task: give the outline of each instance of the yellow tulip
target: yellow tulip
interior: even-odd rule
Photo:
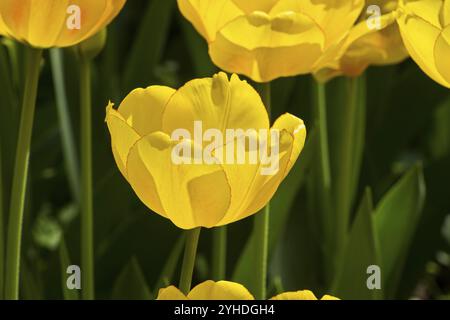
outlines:
[[[75,45],[92,36],[97,33],[112,21],[117,15],[125,4],[126,0],[75,0],[71,1],[67,0],[0,0],[0,34],[2,34],[38,48],[63,47]]]
[[[108,105],[106,119],[111,135],[113,152],[118,168],[131,185],[137,195],[145,205],[158,214],[169,219],[180,228],[187,229],[225,225],[244,218],[257,212],[266,205],[297,159],[304,145],[306,135],[306,131],[303,121],[289,114],[284,114],[270,127],[268,115],[259,95],[248,83],[239,79],[237,75],[233,75],[230,80],[225,73],[219,73],[212,78],[198,79],[189,82],[177,91],[168,87],[154,86],[144,89],[136,89],[128,95],[117,110],[113,109],[112,104]],[[279,133],[278,171],[268,175],[261,174],[263,165],[262,161],[238,163],[236,159],[198,163],[174,162],[173,153],[180,145],[180,141],[173,137],[175,132],[183,130],[191,136],[182,140],[188,150],[194,149],[194,154],[207,152],[210,146],[197,141],[199,121],[205,133],[212,131],[224,136],[232,130],[264,130]],[[224,154],[231,142],[235,142],[237,138],[225,139],[221,143],[215,138],[217,145],[214,151],[214,155]],[[249,159],[249,150],[245,149],[245,158]]]
[[[245,75],[258,82],[268,82],[279,77],[310,73],[321,56],[343,39],[354,24],[360,14],[364,4],[364,0],[339,0],[333,1],[323,0],[178,0],[178,5],[181,12],[194,26],[199,33],[208,41],[210,57],[216,65],[224,70]]]
[[[173,286],[171,286],[159,290],[157,300],[254,300],[253,295],[243,286],[237,283],[226,281],[220,281],[216,282],[209,280],[198,285],[191,290],[188,295],[184,295],[180,290]],[[270,299],[272,300],[318,300],[312,292],[308,290],[302,290],[300,291],[282,293]],[[339,299],[325,294],[320,300],[339,300]]]
[[[425,73],[434,80],[444,86],[450,88],[450,0],[428,0],[412,1],[401,0],[399,5],[401,12],[398,22],[404,43],[411,56],[414,60]]]
[[[366,7],[374,6],[380,10],[380,17],[375,16],[376,12],[370,12],[371,15],[362,14],[356,25],[352,28],[345,40],[335,47],[335,51],[329,50],[327,55],[323,57],[318,65],[314,75],[319,81],[324,82],[329,80],[334,77],[342,75],[353,77],[359,76],[371,65],[375,65],[379,66],[399,63],[408,57],[408,53],[404,47],[396,21],[398,0],[366,0]]]

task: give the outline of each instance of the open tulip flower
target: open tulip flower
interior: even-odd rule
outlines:
[[[220,73],[211,78],[197,79],[189,82],[177,91],[167,87],[153,86],[146,89],[137,89],[130,93],[116,110],[109,104],[106,119],[110,131],[114,156],[118,167],[143,203],[155,212],[169,219],[180,228],[187,229],[225,225],[244,218],[257,212],[267,204],[297,159],[304,145],[306,133],[303,121],[290,114],[283,114],[270,129],[268,114],[258,93],[246,82],[233,75],[230,80],[225,73]],[[229,132],[268,132],[266,144],[272,149],[270,156],[278,168],[268,174],[263,173],[268,163],[259,157],[253,162],[249,161],[251,150],[246,146],[243,154],[231,152],[243,136],[229,138]],[[195,155],[213,155],[214,159],[191,159],[187,154],[191,152]],[[174,159],[174,152],[177,156],[181,145],[185,159]],[[279,143],[277,155],[272,147]],[[246,161],[238,161],[240,156],[245,156]],[[278,132],[278,139],[271,138]],[[185,135],[179,140],[178,133]]]
[[[441,0],[411,1],[402,0],[400,3],[401,14],[398,20],[398,23],[404,43],[411,56],[424,72],[433,79],[444,86],[450,88],[450,0]]]
[[[253,295],[243,286],[237,283],[225,281],[220,281],[216,282],[209,280],[196,286],[185,296],[178,288],[171,286],[159,290],[157,300],[254,300]],[[309,290],[301,290],[294,292],[285,292],[270,299],[272,300],[318,300],[316,296]],[[324,295],[320,300],[339,300],[339,299],[329,295]]]
[[[267,82],[280,77],[311,73],[320,57],[342,41],[352,27],[359,16],[364,4],[364,0],[338,0],[334,1],[324,0],[178,0],[178,5],[182,13],[208,42],[211,59],[219,67],[224,70],[245,75],[258,82]]]
[[[0,34],[4,35],[38,48],[63,47],[71,46],[79,43],[89,38],[98,32],[111,22],[120,11],[127,0],[79,0],[75,1],[63,0],[0,0]]]
[[[321,60],[314,75],[319,81],[324,82],[336,76],[343,75],[353,77],[359,76],[371,65],[386,65],[399,63],[408,57],[409,55],[403,43],[398,26],[396,23],[398,0],[366,0],[366,7],[381,11],[368,11],[373,16],[368,16],[363,13],[360,17],[357,24],[353,27],[345,39],[339,45],[335,47],[336,51],[330,50]]]

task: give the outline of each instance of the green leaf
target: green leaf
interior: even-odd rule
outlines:
[[[167,286],[171,284],[177,267],[178,261],[179,261],[184,248],[185,240],[184,234],[179,237],[179,238],[175,244],[162,270],[155,287],[156,294],[161,287]]]
[[[20,288],[20,298],[26,300],[42,300],[44,297],[42,282],[41,281],[42,279],[33,273],[33,272],[26,261],[23,261],[20,266],[21,270],[20,283],[21,287]]]
[[[65,300],[79,300],[79,294],[78,290],[72,290],[67,287],[67,267],[71,265],[71,261],[69,255],[69,253],[64,239],[64,237],[60,243],[59,250],[60,265],[61,275],[61,286],[63,294]]]
[[[156,66],[160,61],[162,54],[169,32],[172,14],[172,10],[176,0],[152,0],[149,4],[146,12],[141,24],[133,46],[125,67],[125,90],[127,92],[137,87],[149,86],[154,78],[154,71]]]
[[[407,172],[388,192],[382,199],[375,210],[375,223],[376,233],[379,240],[380,248],[383,283],[386,297],[389,298],[393,296],[397,288],[404,265],[404,263],[410,249],[410,244],[418,223],[423,207],[425,199],[425,185],[423,175],[423,170],[421,165],[416,165]]]
[[[143,273],[136,258],[134,256],[125,267],[120,274],[115,282],[112,294],[112,299],[129,300],[151,300],[152,296],[148,287]]]
[[[370,189],[366,189],[365,194],[361,202],[355,219],[348,238],[344,254],[344,258],[335,286],[336,290],[331,293],[344,300],[353,299],[376,299],[382,297],[382,291],[377,289],[369,290],[366,283],[368,278],[367,269],[370,265],[375,265],[379,266],[379,257],[377,249],[378,245],[374,225],[372,194]]]

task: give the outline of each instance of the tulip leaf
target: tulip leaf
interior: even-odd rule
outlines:
[[[148,287],[143,273],[136,258],[133,257],[121,272],[115,282],[112,294],[112,299],[131,300],[151,300],[152,296]]]
[[[59,250],[60,263],[61,271],[61,283],[63,295],[65,300],[79,300],[79,290],[69,289],[67,285],[67,267],[71,265],[72,265],[66,243],[64,239],[65,238],[63,238],[60,243]]]
[[[149,86],[154,79],[154,69],[159,62],[167,39],[170,27],[173,8],[176,0],[153,0],[150,1],[135,40],[126,64],[124,77],[126,93],[137,87]]]
[[[415,249],[410,251],[408,257],[405,263],[406,268],[403,270],[401,282],[397,295],[400,299],[411,297],[411,293],[416,287],[422,276],[428,262],[435,259],[437,252],[449,245],[442,234],[436,231],[442,229],[445,220],[445,216],[449,214],[450,202],[450,197],[448,197],[448,181],[450,181],[450,172],[449,168],[450,158],[450,152],[446,157],[428,164],[424,172],[426,183],[427,192],[426,207],[418,225],[418,229],[415,235],[411,247]]]
[[[370,290],[367,285],[367,280],[369,276],[367,272],[369,266],[379,266],[379,255],[377,249],[378,245],[375,230],[371,189],[367,189],[361,202],[351,229],[349,235],[344,253],[344,258],[343,262],[340,266],[339,273],[335,286],[336,289],[331,292],[341,298],[346,300],[351,299],[372,299],[381,298],[382,294],[381,289],[374,289]]]
[[[377,206],[375,212],[375,227],[380,246],[381,262],[383,280],[383,284],[385,288],[385,294],[387,298],[394,296],[396,290],[398,285],[405,261],[410,249],[411,241],[416,229],[423,207],[425,199],[425,186],[422,167],[421,165],[416,165],[405,174],[388,192],[381,200]]]
[[[167,259],[159,277],[154,290],[157,293],[161,287],[171,285],[176,269],[184,248],[185,240],[184,233],[176,242],[168,258]]]
[[[32,271],[30,267],[27,262],[22,262],[20,266],[21,270],[20,289],[20,298],[26,300],[42,300],[44,296],[41,279],[36,277],[36,276]]]
[[[299,158],[277,191],[270,204],[271,208],[271,212],[269,222],[269,244],[268,242],[269,259],[273,254],[278,240],[283,232],[288,220],[289,215],[296,198],[297,192],[304,182],[306,170],[310,165],[312,158],[312,150],[311,146],[314,141],[315,134],[312,132],[309,137],[303,150]],[[255,261],[253,253],[255,252],[257,245],[254,239],[254,233],[252,232],[238,260],[232,277],[233,281],[243,284],[252,292],[255,287],[251,282],[253,271],[256,267],[254,265]]]

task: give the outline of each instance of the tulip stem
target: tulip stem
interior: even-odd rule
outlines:
[[[82,296],[84,300],[90,300],[94,299],[94,269],[93,236],[93,201],[92,178],[92,141],[91,96],[91,65],[90,60],[80,57],[80,92],[81,114],[81,208],[81,256],[83,276],[82,289]]]
[[[192,278],[194,269],[197,250],[200,233],[201,228],[194,228],[196,229],[187,230],[186,233],[185,248],[182,266],[179,288],[183,293],[187,295],[191,288]]]
[[[327,118],[326,101],[326,92],[325,85],[321,83],[315,82],[316,100],[315,104],[316,108],[316,119],[319,129],[320,143],[319,141],[320,146],[321,176],[323,187],[327,193],[328,198],[331,186],[331,179],[329,155],[328,132]]]
[[[32,133],[39,78],[40,64],[43,50],[27,47],[26,58],[27,75],[25,83],[20,122],[15,159],[15,164],[13,176],[7,239],[5,299],[11,300],[19,298],[19,284],[20,262],[23,215],[28,174],[28,168]]]
[[[66,170],[69,184],[73,199],[78,207],[80,200],[80,180],[79,167],[77,155],[69,111],[65,85],[64,72],[64,65],[62,49],[58,48],[54,48],[49,50],[52,69],[53,83],[55,88],[56,104],[61,133],[61,139]]]
[[[217,281],[226,279],[226,263],[227,241],[227,226],[223,226],[213,229],[213,257],[212,274],[212,278]]]
[[[255,255],[256,263],[257,267],[255,271],[255,295],[256,299],[262,300],[266,299],[267,272],[268,256],[269,221],[270,215],[270,203],[268,203],[261,213],[254,216],[254,230],[255,242],[257,245]],[[270,83],[263,83],[260,93],[264,104],[267,110],[269,118],[271,118],[271,87]]]
[[[326,257],[331,261],[326,263],[327,267],[326,274],[327,278],[326,281],[330,283],[335,272],[334,261],[334,253],[333,244],[335,244],[333,229],[334,224],[331,218],[335,215],[329,216],[332,214],[331,205],[331,177],[330,156],[328,136],[327,102],[326,95],[326,84],[320,83],[313,79],[314,101],[314,113],[315,125],[318,130],[318,145],[315,149],[319,160],[319,165],[314,167],[314,170],[317,170],[318,187],[321,200],[318,204],[319,209],[323,217],[323,240],[326,250]]]
[[[347,97],[343,112],[345,114],[342,125],[342,136],[340,157],[336,160],[340,161],[336,179],[336,208],[338,220],[336,226],[338,233],[336,241],[342,248],[347,233],[350,220],[350,213],[353,203],[357,187],[361,164],[362,150],[359,146],[363,145],[365,128],[365,76],[362,75],[356,78],[350,78],[346,80]]]

